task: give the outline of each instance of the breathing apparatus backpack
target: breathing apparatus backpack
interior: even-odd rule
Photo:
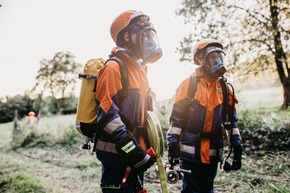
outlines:
[[[123,62],[118,57],[112,56],[106,61],[101,58],[95,58],[88,60],[84,67],[83,72],[79,74],[78,78],[82,80],[79,98],[76,115],[76,124],[75,126],[79,133],[85,136],[87,140],[82,149],[90,149],[89,142],[94,142],[98,134],[97,115],[97,109],[95,95],[96,97],[96,91],[97,79],[99,71],[105,66],[107,62],[111,60],[115,60],[119,64],[120,68],[121,76],[121,80],[124,91],[128,89],[128,74],[127,69]]]

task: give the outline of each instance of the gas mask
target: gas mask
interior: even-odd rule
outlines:
[[[225,54],[223,50],[221,48],[215,47],[214,48],[208,49],[205,51],[203,59],[203,65],[205,68],[208,75],[213,77],[215,78],[223,76],[226,71],[226,69],[224,65],[224,58]]]
[[[159,46],[159,41],[156,32],[154,28],[151,24],[148,17],[146,16],[142,16],[144,17],[137,18],[129,28],[130,33],[136,33],[137,37],[137,45],[133,45],[133,49],[136,56],[143,60],[144,63],[153,63],[160,59],[162,55],[162,51],[160,47]]]
[[[146,27],[137,33],[137,49],[139,52],[140,56],[145,63],[153,63],[160,59],[162,55],[162,51],[160,47],[159,48],[159,43],[156,32],[154,28],[150,26],[148,26]]]

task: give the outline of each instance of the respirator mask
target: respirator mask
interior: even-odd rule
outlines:
[[[145,27],[145,28],[138,32],[137,37],[137,49],[139,50],[142,60],[147,63],[153,63],[160,59],[162,55],[162,51],[159,45],[159,43],[156,32],[154,28],[150,26]]]
[[[147,16],[143,16],[136,19],[133,23],[129,28],[130,33],[135,33],[137,36],[137,40],[136,45],[132,46],[135,54],[138,58],[142,59],[144,63],[153,63],[160,59],[162,55],[162,51],[159,45],[159,41],[157,36],[156,31],[153,26],[150,22],[148,17]]]
[[[223,76],[226,71],[226,69],[224,65],[224,61],[225,55],[224,51],[221,48],[215,47],[214,48],[210,48],[205,51],[203,59],[203,65],[205,68],[208,75],[215,78]]]

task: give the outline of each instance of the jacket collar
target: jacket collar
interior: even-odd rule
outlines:
[[[122,60],[126,65],[131,67],[136,68],[138,67],[138,63],[136,59],[132,57],[127,53],[126,49],[119,47],[114,47],[111,52],[111,54],[116,56]]]
[[[207,75],[202,67],[198,67],[196,70],[196,75],[198,79],[206,83],[210,83],[214,82],[218,80],[218,78],[214,78],[210,76]]]

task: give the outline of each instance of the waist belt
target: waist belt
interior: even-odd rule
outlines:
[[[217,133],[207,132],[201,132],[200,134],[201,138],[211,139],[215,139],[216,138],[219,136]]]
[[[196,148],[194,147],[182,144],[180,146],[180,151],[191,154],[196,154]],[[212,156],[216,156],[221,155],[222,149],[209,149],[209,155]]]
[[[118,154],[118,153],[115,146],[116,146],[115,144],[110,142],[106,142],[98,140],[96,147],[98,151],[99,150],[112,153],[117,154]]]

